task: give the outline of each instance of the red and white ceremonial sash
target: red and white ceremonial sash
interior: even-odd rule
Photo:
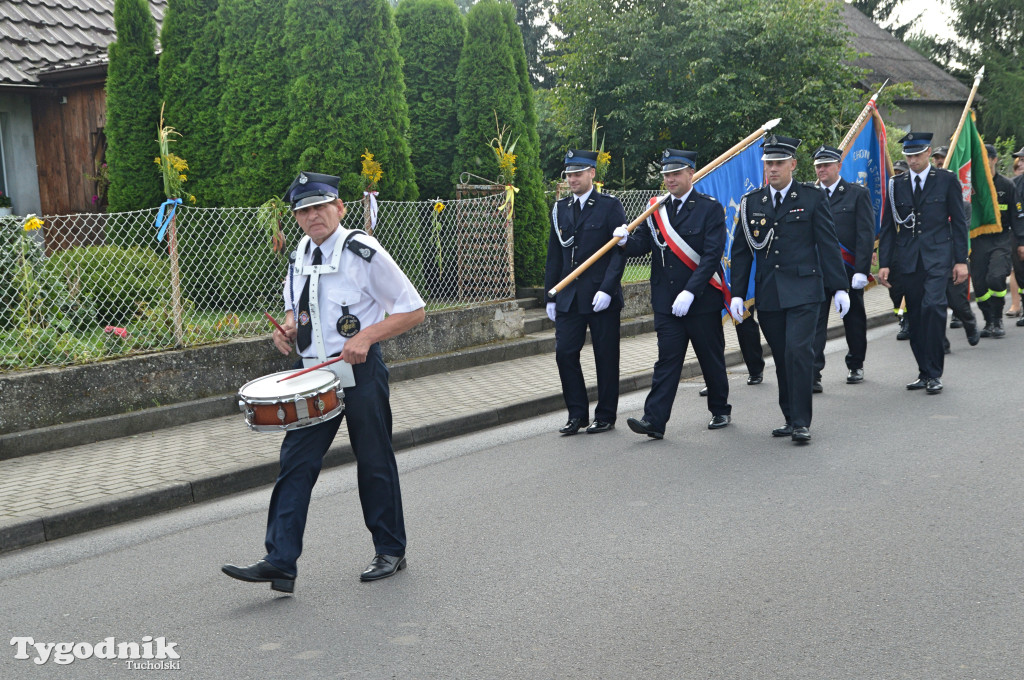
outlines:
[[[672,251],[691,271],[695,271],[701,259],[700,255],[672,228],[664,202],[653,215],[654,222],[667,245]],[[723,304],[726,310],[730,309],[731,295],[723,275],[721,263],[719,264],[709,283],[723,294]],[[652,197],[648,204],[653,206],[658,203],[661,197]]]

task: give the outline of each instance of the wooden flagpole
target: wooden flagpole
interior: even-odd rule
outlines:
[[[956,146],[963,127],[968,116],[985,71],[985,67],[982,66],[975,78],[972,89],[963,111],[959,122],[955,132],[951,138],[949,147],[951,152],[945,157],[942,168],[947,170],[952,160],[952,151]]]
[[[840,162],[844,159],[848,152],[848,146],[859,134],[867,122],[869,118],[872,118],[872,111],[877,111],[875,104],[877,99],[888,82],[888,78],[880,88],[869,100],[862,110],[846,135],[838,147],[843,152]]]
[[[735,145],[698,171],[693,175],[693,184],[744,149],[759,138],[766,132],[776,126],[782,120],[778,118],[765,123],[757,130]],[[603,246],[556,285],[548,291],[548,295],[551,299],[560,291],[570,284],[618,243],[619,239],[613,237]],[[658,202],[649,207],[627,226],[627,230],[631,232],[642,223],[661,206],[670,194],[666,193]]]

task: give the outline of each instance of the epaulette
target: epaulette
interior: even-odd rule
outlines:
[[[373,256],[377,251],[370,246],[355,240],[355,236],[359,234],[366,234],[360,230],[354,230],[346,239],[344,247],[351,251],[367,262],[371,261]]]
[[[752,196],[759,193],[763,191],[766,185],[757,188],[744,194],[743,195],[744,199],[746,197]]]

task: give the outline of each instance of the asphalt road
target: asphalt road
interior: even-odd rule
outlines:
[[[177,644],[179,670],[128,669],[124,661],[87,658],[66,665],[15,658],[17,645],[0,645],[0,678],[116,678],[165,673],[177,678],[808,678],[1008,679],[1024,677],[1024,464],[1021,441],[1024,329],[1010,328],[1006,339],[970,348],[957,330],[941,396],[907,392],[903,385],[917,377],[908,343],[897,343],[893,325],[872,331],[864,385],[845,386],[844,347],[831,342],[824,394],[816,396],[812,444],[803,447],[768,435],[780,422],[773,371],[763,386],[746,387],[741,373],[732,378],[733,426],[710,433],[698,381],[682,384],[665,441],[648,440],[628,432],[624,418],[642,413],[643,392],[621,399],[619,429],[601,436],[557,437],[561,413],[405,452],[399,456],[409,534],[409,568],[389,580],[363,585],[357,578],[373,552],[360,515],[352,467],[328,471],[317,486],[294,598],[277,596],[267,585],[233,582],[218,571],[224,562],[247,563],[261,557],[268,489],[0,556],[0,619],[9,635],[44,642],[142,641],[145,635]]]

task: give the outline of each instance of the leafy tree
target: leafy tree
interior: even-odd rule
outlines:
[[[115,0],[114,17],[117,40],[109,45],[109,62],[106,86],[107,116],[106,132],[108,143],[106,156],[110,181],[108,193],[108,209],[113,213],[154,207],[162,203],[161,178],[153,160],[158,154],[156,135],[159,118],[159,98],[157,64],[155,53],[156,25],[146,0]],[[126,246],[138,243],[152,244],[151,234],[121,232],[114,221],[108,227],[108,235],[117,245]]]
[[[902,5],[904,0],[849,0],[851,4],[863,13],[873,19],[878,25],[883,27],[900,40],[904,40],[912,26],[921,15],[903,23],[897,23],[894,16],[896,11]]]
[[[551,88],[554,83],[554,73],[544,58],[553,51],[554,41],[551,32],[550,15],[554,12],[555,0],[512,0],[515,7],[515,21],[521,32],[530,75],[530,81],[533,86]]]
[[[455,139],[458,129],[455,101],[456,89],[456,72],[465,36],[465,21],[453,0],[402,0],[394,18],[401,35],[401,50],[404,61],[404,73],[410,124],[409,137],[412,143],[411,160],[415,169],[419,195],[424,198],[452,196],[451,170],[455,152]]]
[[[252,206],[261,204],[271,195],[281,195],[292,179],[293,163],[287,162],[280,149],[288,134],[289,126],[286,104],[288,77],[288,62],[280,39],[284,26],[284,7],[279,0],[220,0],[216,18],[223,31],[223,44],[219,57],[218,69],[222,90],[218,113],[222,122],[219,194],[222,204],[230,206]],[[315,100],[305,102],[310,109],[316,104]]]
[[[769,119],[782,117],[778,132],[814,141],[841,138],[863,105],[865,95],[854,86],[861,71],[849,65],[853,56],[838,4],[809,0],[779,0],[769,3],[752,0],[668,0],[658,3],[638,2],[605,3],[598,0],[563,0],[556,21],[565,38],[554,64],[561,79],[556,90],[556,116],[560,129],[583,144],[589,144],[589,123],[594,110],[603,118],[609,151],[624,159],[627,177],[652,187],[659,181],[652,163],[665,146],[697,148],[701,164],[717,156]],[[801,172],[809,172],[809,163],[800,163]]]
[[[218,64],[222,38],[216,15],[218,0],[169,0],[161,28],[162,51],[159,62],[160,89],[164,103],[164,117],[167,124],[175,128],[182,136],[176,143],[175,153],[188,161],[189,192],[196,196],[198,205],[209,206],[217,205],[216,187],[221,159],[220,147],[222,126],[218,110],[221,92]]]
[[[493,0],[481,0],[468,12],[466,40],[457,71],[457,95],[459,130],[456,139],[456,159],[453,168],[453,180],[457,181],[460,173],[466,171],[494,180],[500,175],[495,153],[489,143],[499,134],[498,125],[507,128],[506,142],[516,140],[515,152],[517,172],[515,182],[521,189],[515,200],[514,241],[516,278],[521,283],[531,284],[541,280],[544,252],[543,240],[538,244],[538,234],[543,235],[546,226],[542,196],[538,199],[536,187],[540,176],[537,155],[536,120],[531,101],[525,101],[524,90],[530,91],[519,75],[525,71],[525,58],[518,30],[510,31],[511,5]],[[519,41],[518,54],[513,51],[513,36]],[[533,130],[528,129],[529,120],[534,121]]]

